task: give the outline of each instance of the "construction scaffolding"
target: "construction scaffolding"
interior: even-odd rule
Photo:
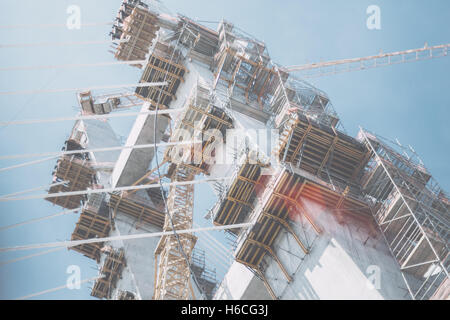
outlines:
[[[137,0],[124,0],[121,5],[117,13],[113,26],[112,30],[110,34],[113,40],[117,40],[120,39],[123,32],[123,24],[126,19],[131,15],[134,9],[138,7],[142,8],[149,9],[148,5],[145,1]]]
[[[392,253],[399,265],[412,298],[422,300],[448,296],[448,287],[450,262],[448,245],[449,241],[449,202],[448,197],[430,175],[413,149],[388,140],[361,129],[358,137],[366,146],[371,153],[371,160],[362,179],[362,185],[378,209],[373,211],[374,216],[381,230]]]
[[[270,102],[270,108],[272,113],[276,116],[274,125],[278,127],[293,113],[300,113],[310,118],[323,125],[331,127],[340,127],[339,118],[329,98],[326,93],[314,87],[310,84],[306,82],[296,78],[292,75],[284,75],[284,78],[280,75],[277,88]]]
[[[194,273],[196,277],[201,290],[204,292],[207,299],[212,299],[215,292],[216,286],[217,288],[216,274],[215,270],[211,269],[206,266],[206,258],[205,251],[195,248],[192,253],[191,259],[192,267]]]
[[[137,228],[144,224],[150,224],[162,228],[165,220],[165,215],[162,202],[155,206],[153,202],[139,196],[130,192],[116,192],[110,194],[108,205],[113,211],[112,214],[113,219],[115,218],[118,212],[129,216],[134,219],[135,219]]]
[[[112,292],[116,285],[119,278],[121,278],[121,274],[123,269],[126,265],[125,257],[123,249],[116,250],[108,247],[104,263],[99,273],[99,277],[94,284],[93,289],[92,287],[91,295],[100,299],[106,298],[109,299],[112,297]]]
[[[230,23],[223,21],[219,25],[218,29],[219,39],[219,49],[214,58],[215,68],[215,72],[214,89],[220,79],[228,83],[229,87],[235,87],[237,92],[245,97],[246,102],[256,101],[262,110],[278,85],[279,81],[279,73],[274,66],[271,65],[271,60],[264,43],[253,38],[241,31]]]
[[[108,114],[118,109],[123,109],[141,105],[143,104],[143,101],[138,98],[132,93],[123,92],[121,93],[100,95],[93,98],[91,91],[87,91],[78,93],[78,100],[82,110],[82,115],[92,115],[94,114],[99,115]]]
[[[181,52],[168,43],[158,41],[154,46],[148,60],[141,78],[140,83],[155,82],[161,82],[165,81],[169,84],[159,87],[140,87],[136,88],[136,95],[143,100],[150,102],[151,106],[150,109],[154,110],[157,104],[159,109],[167,109],[172,100],[176,100],[176,92],[181,83],[184,82],[184,74],[188,71],[183,65]]]
[[[52,194],[61,192],[65,192],[85,190],[93,186],[96,181],[96,172],[91,166],[89,156],[85,153],[78,153],[71,155],[64,155],[59,158],[52,174],[53,178],[52,182],[64,182],[63,184],[55,185],[50,188],[48,193]],[[86,144],[87,138],[81,122],[77,121],[68,140],[64,144],[63,151],[83,150]],[[85,200],[85,195],[76,195],[72,196],[46,198],[46,200],[67,209],[72,209],[79,208]]]
[[[256,193],[255,187],[261,175],[261,165],[257,164],[250,164],[247,156],[240,169],[236,170],[231,180],[232,182],[227,189],[222,191],[216,204],[216,208],[213,211],[213,223],[216,225],[228,225],[242,223],[253,208],[253,202],[255,201]],[[240,230],[231,229],[230,232],[239,232]]]
[[[313,242],[330,227],[353,223],[363,226],[362,236],[377,238],[380,229],[413,299],[444,299],[449,297],[449,198],[425,168],[414,151],[363,130],[354,138],[347,134],[327,94],[308,83],[291,75],[290,71],[314,69],[321,73],[326,64],[318,66],[285,68],[273,62],[265,44],[223,19],[215,31],[185,16],[164,14],[149,1],[123,0],[111,33],[117,58],[143,70],[138,83],[167,83],[163,86],[139,86],[132,92],[126,91],[95,96],[89,91],[77,93],[82,115],[105,115],[117,110],[145,104],[151,110],[176,109],[174,113],[137,118],[125,149],[133,149],[140,144],[154,144],[154,151],[127,151],[95,162],[98,154],[82,152],[100,143],[115,145],[115,138],[97,125],[92,125],[94,134],[104,139],[94,143],[87,135],[87,121],[77,121],[62,151],[81,152],[60,156],[52,174],[54,184],[48,193],[86,191],[86,195],[52,197],[45,200],[68,209],[83,208],[70,240],[82,240],[108,237],[110,233],[134,235],[137,228],[160,229],[166,233],[158,241],[136,242],[121,249],[111,247],[115,242],[81,244],[70,248],[103,265],[90,295],[102,299],[134,300],[139,299],[196,299],[196,288],[204,298],[213,299],[217,287],[216,271],[206,266],[205,252],[197,247],[196,234],[177,231],[192,229],[194,225],[194,186],[199,175],[210,176],[218,200],[207,216],[217,226],[249,223],[245,228],[226,229],[225,241],[229,241],[230,251],[219,242],[221,251],[215,253],[227,273],[232,250],[236,260],[260,279],[273,299],[286,297],[275,293],[279,288],[272,282],[275,274],[283,274],[282,283],[290,285],[298,280],[280,249],[280,243],[295,241],[294,252],[287,252],[313,267],[317,262],[312,258]],[[267,150],[247,133],[238,146],[226,140],[229,129],[275,130],[279,140]],[[108,193],[92,193],[88,190],[111,187]],[[312,210],[310,204],[320,209],[324,224]],[[159,141],[170,142],[167,148],[158,150]],[[387,249],[380,248],[379,259],[386,259]],[[217,155],[232,158],[231,162],[221,163]],[[154,275],[149,273],[148,264],[154,262]],[[340,62],[330,64],[335,71]],[[359,262],[351,261],[347,265],[356,266]],[[171,182],[166,191],[162,186]],[[126,268],[125,254],[129,260]]]
[[[87,202],[84,206],[81,214],[72,235],[71,240],[81,240],[107,237],[111,228],[110,213],[105,201],[103,194],[90,194]],[[84,244],[72,247],[70,249],[81,253],[87,257],[92,259],[100,263],[101,251],[104,243],[93,243],[91,244]]]
[[[140,60],[145,60],[153,41],[156,37],[157,32],[159,29],[157,22],[158,18],[156,14],[146,9],[142,9],[138,7],[134,7],[125,19],[120,19],[121,24],[120,35],[120,40],[126,40],[118,45],[115,55],[115,58],[119,60],[131,61]],[[134,66],[141,68],[143,64],[135,64]],[[129,11],[129,9],[124,11],[126,13],[121,16],[125,16]]]
[[[357,181],[368,159],[368,152],[362,143],[332,127],[326,126],[319,123],[307,116],[301,113],[293,113],[284,124],[280,136],[280,143],[275,152],[281,162],[288,162],[324,180],[334,184],[346,184]]]

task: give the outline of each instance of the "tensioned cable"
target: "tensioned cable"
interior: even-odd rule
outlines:
[[[202,243],[197,242],[195,248],[199,248],[205,251],[205,265],[208,265],[213,264],[217,271],[221,273],[225,274],[227,269],[229,269],[229,265],[227,261],[226,265],[223,259],[222,261],[221,258],[220,253],[216,253],[214,249],[215,248],[210,247],[206,242],[202,242]],[[209,262],[212,261],[212,263]]]
[[[84,195],[101,193],[105,193],[117,191],[141,190],[144,189],[159,188],[163,186],[168,186],[185,185],[202,183],[211,181],[224,180],[231,179],[231,177],[220,177],[216,178],[211,178],[199,180],[189,181],[170,182],[146,185],[132,186],[110,188],[100,189],[94,189],[77,191],[63,192],[35,195],[22,197],[8,198],[0,198],[0,202],[20,201],[24,200],[39,199],[44,199],[62,197],[69,196]]]
[[[112,237],[95,238],[80,240],[63,241],[57,242],[44,243],[0,248],[0,252],[6,252],[21,251],[33,249],[46,248],[55,248],[59,247],[68,248],[86,244],[98,243],[114,241],[120,241],[140,239],[172,235],[174,231],[164,231],[162,232],[147,233],[111,236]],[[220,226],[214,226],[208,227],[177,230],[177,234],[189,234],[197,232],[202,232],[214,230],[221,230],[243,228],[247,228],[255,224],[253,223],[244,223]]]
[[[58,156],[52,156],[54,157],[50,157],[33,161],[29,162],[21,163],[22,164],[15,165],[8,167],[0,168],[0,172],[8,171],[11,170],[15,169],[32,165],[48,161],[58,158]]]
[[[54,248],[56,249],[52,249],[48,250],[33,254],[28,255],[13,259],[5,261],[0,261],[0,266],[2,266],[13,263],[29,259],[35,257],[45,255],[54,252],[62,250],[66,248]]]
[[[8,44],[4,44],[0,45],[0,48],[12,48],[33,47],[37,47],[58,46],[67,46],[84,45],[99,44],[120,43],[124,43],[130,41],[127,39],[123,39],[125,40],[109,40],[87,41],[82,41],[60,42],[50,42],[34,43],[30,43]]]
[[[216,249],[217,250],[222,252],[227,256],[229,256],[230,255],[229,250],[224,247],[222,243],[221,243],[214,237],[208,233],[205,233],[205,237],[206,237],[211,241],[210,244],[214,246]],[[194,222],[194,226],[199,227],[201,226]],[[203,239],[206,241],[207,241],[207,239]]]
[[[25,190],[18,192],[16,192],[1,196],[3,198],[5,198],[13,196],[31,192],[49,188],[67,183],[70,181],[61,181],[63,182],[59,182],[52,184],[48,185],[34,188]]]
[[[65,284],[67,285],[57,287],[55,288],[49,289],[35,293],[31,294],[15,299],[16,300],[23,300],[38,296],[48,293],[49,293],[61,290],[67,288],[69,284]],[[81,284],[95,280],[101,277],[97,276],[92,278],[82,280],[78,282],[76,282],[70,285],[76,285]]]
[[[168,84],[167,82],[156,82],[152,83],[148,83],[128,84],[116,85],[96,86],[85,88],[66,88],[60,89],[38,90],[32,90],[12,91],[0,92],[0,95],[20,95],[44,93],[60,93],[67,92],[82,91],[86,91],[106,89],[128,88],[131,87],[149,87],[164,86]]]
[[[114,151],[128,149],[147,149],[154,148],[154,144],[152,142],[151,144],[137,145],[129,145],[113,147],[98,148],[90,149],[84,149],[65,151],[52,152],[29,154],[22,154],[14,155],[0,156],[0,160],[28,158],[47,156],[52,156],[56,157],[65,155],[82,154],[88,153]],[[157,144],[160,146],[170,146],[187,144],[201,143],[201,141],[178,141],[174,142],[166,142]]]
[[[58,122],[78,120],[97,120],[113,118],[128,117],[143,115],[154,115],[157,113],[154,111],[148,111],[144,112],[138,112],[118,113],[114,113],[99,115],[88,115],[82,116],[64,117],[58,118],[40,119],[20,120],[16,121],[0,122],[0,126],[15,125],[35,124],[46,123]],[[177,109],[172,109],[162,110],[157,114],[168,114],[181,112],[184,108],[179,108]]]
[[[3,172],[23,167],[29,166],[59,158],[59,156],[66,154],[66,155],[83,153],[109,151],[129,149],[138,149],[153,148],[153,143],[148,145],[143,145],[125,146],[105,148],[97,149],[83,150],[65,151],[66,152],[52,153],[54,155],[50,157],[33,161],[23,163],[16,165],[10,166],[8,167],[0,168],[0,172]],[[195,141],[182,141],[178,142],[161,143],[160,145],[168,145],[166,146],[175,145],[179,145],[183,144],[196,143]],[[32,155],[37,157],[42,155],[36,154],[38,155]],[[22,155],[18,156],[22,158]]]
[[[32,70],[55,69],[71,68],[94,67],[98,67],[116,65],[125,65],[140,64],[144,64],[148,61],[144,60],[135,60],[131,61],[119,61],[105,62],[77,64],[72,64],[50,65],[32,66],[28,66],[6,67],[0,68],[0,71],[5,71],[26,70]]]
[[[209,258],[212,254],[213,256],[214,262],[216,265],[221,267],[225,271],[228,269],[229,261],[226,260],[225,257],[212,246],[210,245],[213,243],[209,243],[206,241],[198,241],[195,246],[203,247],[208,250],[204,251],[207,252]]]
[[[19,24],[15,25],[0,25],[0,29],[12,29],[31,28],[62,28],[67,28],[67,24]],[[101,26],[108,25],[113,25],[113,22],[94,22],[92,23],[82,23],[80,28],[87,27]]]
[[[6,230],[18,227],[29,224],[51,219],[57,217],[70,214],[81,210],[81,208],[76,208],[78,209],[74,209],[60,212],[55,214],[29,220],[14,224],[2,227],[0,227],[0,232]]]

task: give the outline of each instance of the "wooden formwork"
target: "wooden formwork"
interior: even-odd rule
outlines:
[[[49,189],[49,194],[74,191],[81,191],[91,187],[95,179],[96,171],[89,166],[89,161],[80,159],[74,156],[64,156],[58,160],[57,167],[54,176],[56,181],[67,181],[67,183],[65,184],[54,186]],[[67,209],[73,209],[78,208],[85,199],[85,195],[76,195],[74,196],[70,196],[46,198],[46,200]]]
[[[85,199],[85,195],[78,195],[74,196],[70,196],[58,197],[46,198],[44,199],[54,204],[62,207],[68,209],[75,209],[80,207]],[[71,187],[69,182],[69,184],[65,185],[66,184],[50,187],[48,194],[49,193],[50,194],[68,192],[73,191]]]
[[[290,118],[280,137],[280,142],[276,151],[281,162],[288,162],[327,181],[329,180],[328,174],[335,179],[345,182],[356,182],[369,159],[370,153],[363,144],[353,138],[342,133],[331,127],[321,125],[305,116],[298,114],[296,118]]]
[[[162,228],[164,224],[165,217],[165,213],[161,210],[154,207],[149,201],[144,199],[140,197],[135,194],[125,193],[110,193],[110,199],[108,205],[113,211],[113,216],[115,217],[118,211],[135,219],[138,225],[146,223]]]
[[[63,181],[69,181],[73,189],[71,190],[84,190],[92,185],[96,174],[95,170],[90,167],[88,160],[79,159],[73,156],[63,156],[58,162],[56,171],[55,176]]]
[[[214,57],[216,83],[219,78],[227,82],[230,86],[234,85],[243,91],[247,101],[255,99],[262,107],[263,101],[267,101],[267,95],[274,93],[280,81],[278,72],[274,66],[269,67],[270,58],[267,53],[265,44],[255,39],[250,39],[245,36],[237,34],[232,25],[224,22],[219,27],[219,51]],[[236,45],[238,42],[242,48],[237,49]],[[245,49],[241,45],[245,43]]]
[[[132,10],[130,15],[123,21],[121,40],[129,40],[126,42],[121,42],[118,47],[115,56],[119,60],[123,60],[127,61],[134,60],[145,60],[146,56],[159,28],[157,15],[146,10],[137,7]],[[135,65],[139,67],[143,65]]]
[[[261,166],[258,164],[250,164],[247,160],[241,167],[225,195],[214,215],[214,219],[213,221],[215,225],[229,225],[243,222],[247,215],[253,208],[253,203],[256,195],[255,190],[255,186],[261,174]]]
[[[246,100],[248,101],[253,97],[261,106],[265,100],[266,101],[268,94],[274,92],[279,81],[279,77],[278,73],[274,67],[268,67],[267,62],[263,62],[258,59],[252,60],[238,53],[237,51],[228,47],[217,54],[215,67],[216,71],[215,73],[216,79],[221,79],[227,82],[230,86],[234,85],[243,90]],[[230,68],[226,68],[227,64],[229,64]]]
[[[158,41],[149,59],[140,81],[141,83],[146,82],[160,82],[167,81],[169,84],[165,86],[157,87],[140,87],[136,88],[136,95],[140,98],[151,103],[150,109],[155,109],[157,104],[159,108],[168,108],[171,101],[176,99],[176,92],[181,82],[184,82],[184,75],[188,70],[178,62],[179,58],[175,59],[170,59],[173,57],[167,53],[174,49]],[[173,56],[179,56],[178,52]]]
[[[218,49],[218,43],[219,41],[217,32],[202,25],[184,16],[180,16],[180,22],[177,29],[182,30],[182,35],[179,37],[182,44],[190,49],[188,55],[193,58],[203,62],[212,67],[214,56]]]
[[[125,257],[123,249],[118,250],[113,250],[109,251],[106,257],[103,265],[100,272],[101,277],[97,279],[91,291],[91,295],[100,299],[106,298],[109,299],[111,298],[112,290],[116,287],[117,281],[121,276],[123,269],[126,264]]]
[[[214,151],[208,148],[214,142],[215,138],[214,134],[210,134],[207,130],[218,130],[221,134],[222,138],[226,138],[226,130],[233,128],[232,119],[221,109],[210,104],[204,105],[199,104],[197,105],[189,104],[189,105],[181,121],[180,128],[189,131],[193,137],[194,130],[201,130],[203,136],[201,158],[196,162],[183,164],[189,167],[207,174],[211,163],[206,160],[212,157],[211,152]],[[192,150],[192,158],[195,158],[194,150]],[[197,126],[200,122],[200,127]]]
[[[370,211],[366,204],[362,201],[350,198],[345,192],[339,193],[303,176],[289,172],[285,169],[281,174],[260,210],[254,213],[256,220],[255,226],[246,234],[236,254],[236,260],[241,263],[250,267],[259,273],[263,272],[261,262],[266,255],[270,256],[275,260],[286,277],[288,281],[292,280],[290,276],[276,255],[273,249],[273,245],[278,235],[282,229],[287,230],[294,238],[305,253],[308,253],[308,249],[295,234],[289,222],[292,217],[298,214],[302,215],[309,221],[316,232],[321,233],[320,229],[309,216],[302,203],[302,199],[309,199],[333,210],[337,210],[362,220],[372,225],[372,219]]]
[[[88,205],[86,205],[83,209],[71,238],[71,240],[81,240],[107,237],[109,233],[111,225],[110,224],[109,213],[106,207],[95,208]],[[98,263],[100,260],[100,250],[104,243],[93,243],[91,244],[85,244],[73,247],[71,249],[81,253],[88,257],[97,261]]]

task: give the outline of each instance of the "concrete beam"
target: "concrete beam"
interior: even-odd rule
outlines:
[[[155,151],[153,148],[148,148],[144,149],[123,149],[112,174],[112,187],[130,186],[143,176],[146,173],[149,166],[154,157]],[[159,143],[169,123],[169,118],[163,115],[158,115],[156,122],[156,137],[154,133],[155,115],[141,115],[137,117],[126,143],[127,146],[139,145],[146,144]],[[144,103],[141,112],[148,111],[149,103]]]

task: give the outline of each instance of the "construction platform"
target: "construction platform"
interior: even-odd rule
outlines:
[[[280,143],[276,150],[278,157],[281,162],[288,162],[328,182],[345,184],[356,183],[360,176],[369,159],[370,153],[362,143],[332,127],[323,125],[308,117],[300,113],[294,113],[285,124],[280,135]]]
[[[218,201],[215,209],[213,209],[213,223],[216,225],[228,225],[242,223],[247,217],[250,211],[254,208],[253,205],[256,195],[255,187],[259,181],[261,174],[261,165],[257,164],[251,164],[249,160],[245,159],[239,170],[236,170],[231,180],[231,184],[223,194]],[[231,229],[232,232],[239,232],[240,230],[235,230]]]
[[[238,243],[235,260],[255,270],[258,274],[262,272],[261,262],[266,255],[271,256],[277,262],[288,281],[292,280],[277,257],[274,249],[273,244],[279,234],[283,229],[292,234],[294,238],[305,253],[308,253],[308,249],[295,234],[290,224],[296,215],[304,215],[317,233],[321,233],[320,229],[313,221],[303,205],[303,200],[310,200],[334,211],[338,214],[349,215],[365,222],[372,223],[371,211],[366,202],[361,198],[356,198],[342,190],[333,189],[333,186],[329,185],[305,171],[297,168],[283,168],[280,173],[275,174],[265,191],[260,202],[250,214],[246,220],[255,223],[253,227],[241,233],[238,239]]]
[[[265,104],[272,96],[279,84],[279,72],[274,65],[269,65],[271,61],[264,43],[248,36],[240,32],[230,23],[223,21],[219,24],[218,32],[219,36],[219,49],[214,58],[215,70],[215,77],[214,88],[220,78],[231,86],[238,88],[245,98],[246,102],[252,101],[256,101],[262,109]]]
[[[449,200],[446,194],[434,180],[423,165],[412,147],[405,148],[397,141],[391,141],[361,129],[357,138],[363,143],[372,154],[361,180],[361,185],[365,191],[378,206],[374,213],[374,217],[388,244],[392,254],[399,264],[411,295],[415,299],[430,299],[445,292],[442,288],[442,284],[447,283],[450,261],[448,244],[450,240]]]
[[[83,240],[95,238],[102,238],[107,237],[111,228],[110,215],[109,210],[104,200],[104,196],[100,194],[91,194],[88,199],[88,201],[84,206],[72,235],[71,240]],[[70,249],[81,253],[87,257],[92,259],[99,263],[101,254],[101,250],[103,246],[103,243],[93,243],[91,244],[85,244],[73,247],[70,248]]]
[[[220,133],[222,139],[225,140],[227,130],[233,128],[233,120],[225,110],[214,105],[210,100],[209,95],[210,91],[207,86],[197,83],[192,92],[183,112],[177,120],[177,130],[173,132],[172,139],[174,140],[186,133],[189,133],[191,137],[201,139],[201,152],[195,155],[195,146],[191,151],[191,159],[194,161],[185,161],[183,165],[208,175],[210,167],[214,164],[214,149],[213,142],[220,143],[220,141],[215,141],[216,137],[216,133]],[[174,148],[167,148],[166,157],[170,157],[170,154]],[[199,137],[196,136],[200,133]]]
[[[331,102],[326,93],[316,88],[310,84],[294,77],[291,73],[282,78],[270,102],[270,109],[272,113],[276,115],[274,126],[279,128],[292,113],[297,112],[301,113],[305,115],[319,123],[329,127],[338,127],[339,122],[339,118]]]
[[[115,58],[119,60],[129,61],[140,60],[145,60],[153,41],[156,37],[157,33],[160,28],[158,25],[158,19],[157,14],[137,7],[135,7],[127,17],[123,20],[120,39],[122,41],[116,49]],[[137,64],[133,66],[141,68],[143,64]]]
[[[95,181],[96,172],[90,165],[88,160],[79,158],[75,155],[66,155],[61,157],[58,161],[55,169],[53,181],[56,182],[66,182],[66,183],[54,186],[49,189],[49,194],[64,192],[78,191],[85,190],[92,186]],[[72,209],[79,208],[85,200],[85,195],[74,195],[70,196],[46,198],[46,200],[67,209]]]
[[[100,276],[95,282],[90,295],[101,299],[105,298],[107,299],[111,299],[112,293],[116,286],[118,280],[121,276],[123,268],[126,266],[126,262],[124,253],[123,249],[115,250],[110,248],[107,253],[102,267],[100,271]]]
[[[126,215],[136,220],[136,225],[138,229],[143,224],[147,223],[161,228],[163,227],[165,219],[165,214],[162,205],[155,209],[155,205],[150,201],[137,195],[138,194],[127,192],[116,192],[110,194],[108,205],[112,211],[113,218],[115,218],[118,212]],[[160,192],[158,189],[154,192]]]
[[[206,266],[205,251],[195,248],[194,249],[191,256],[191,267],[196,277],[197,282],[203,292],[206,296],[207,299],[212,299],[216,289],[217,285],[216,274],[215,270],[211,270]]]
[[[170,45],[160,41],[158,41],[153,47],[145,68],[140,80],[140,83],[162,82],[167,81],[169,85],[158,87],[137,87],[135,92],[138,97],[145,101],[151,102],[151,110],[155,109],[157,104],[159,109],[166,109],[173,100],[176,100],[176,93],[180,83],[184,82],[184,74],[188,71],[182,63],[182,54]]]

